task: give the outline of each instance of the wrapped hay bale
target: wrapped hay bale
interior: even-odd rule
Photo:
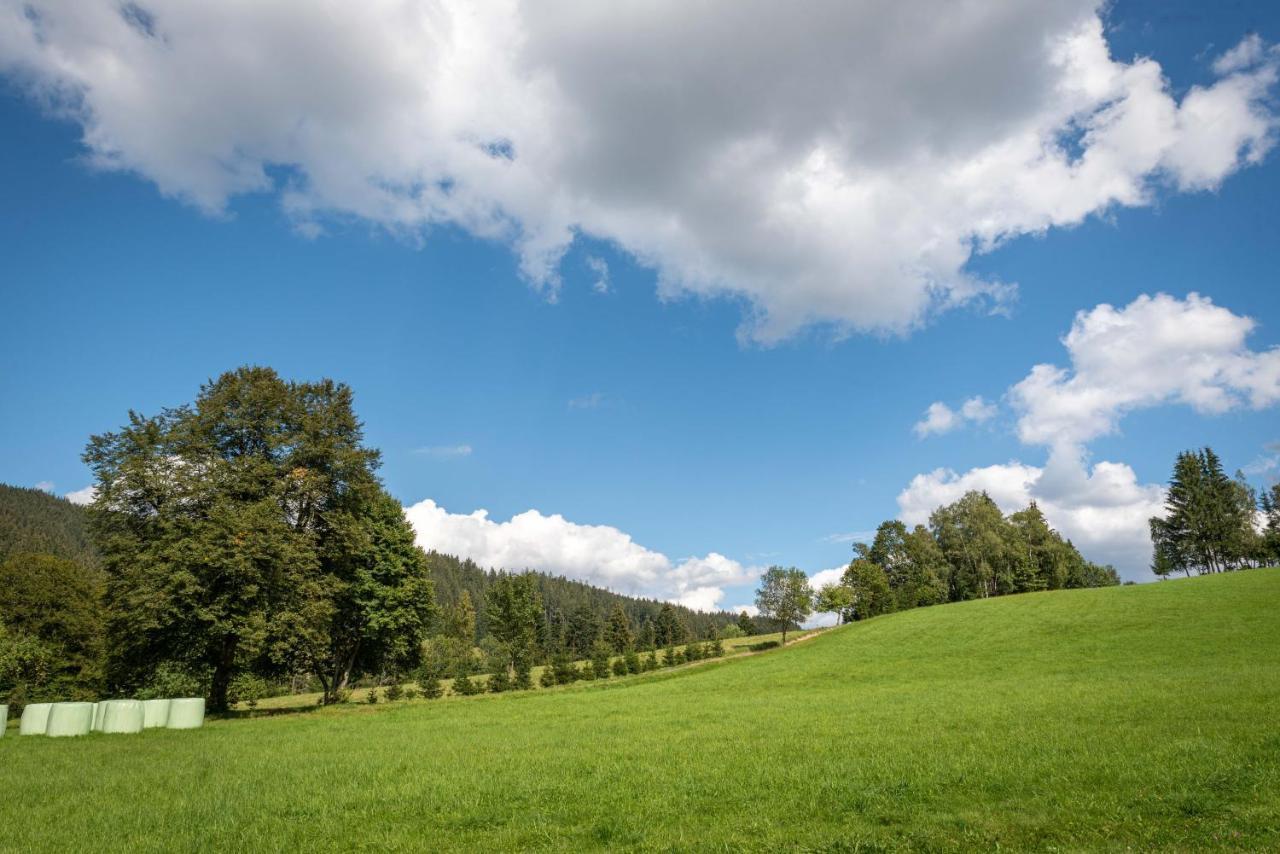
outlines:
[[[105,709],[103,714],[102,729],[103,733],[123,733],[128,734],[139,733],[143,730],[144,716],[142,702],[134,700],[114,700],[104,703]]]
[[[203,724],[205,712],[205,702],[203,698],[177,698],[170,701],[167,726],[171,729],[189,729],[200,728]]]
[[[0,704],[0,737],[3,737],[7,729],[8,719],[8,708],[7,704]]]
[[[142,700],[144,715],[144,728],[162,728],[167,725],[171,700],[167,699]]]
[[[23,711],[20,723],[20,735],[44,735],[46,732],[48,720],[52,704],[48,703],[27,704]]]
[[[91,730],[93,718],[93,704],[88,702],[61,702],[53,705],[48,716],[46,734],[51,737],[70,737],[88,735]]]

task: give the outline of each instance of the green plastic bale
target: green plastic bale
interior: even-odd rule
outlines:
[[[4,704],[0,704],[0,737],[3,737],[7,729],[8,721],[8,705]]]
[[[93,704],[88,702],[61,702],[53,705],[48,717],[46,734],[51,737],[70,737],[88,735],[91,730],[93,715]]]
[[[200,728],[203,724],[205,712],[205,700],[201,698],[174,698],[170,703],[167,727],[171,729],[191,729]]]
[[[171,700],[167,699],[142,700],[144,713],[144,728],[162,728],[167,725]]]
[[[20,735],[42,735],[46,733],[49,715],[52,707],[50,703],[28,704],[23,711],[20,723]]]
[[[109,734],[133,734],[142,732],[144,719],[143,705],[141,701],[133,700],[112,700],[102,704],[106,707],[103,714],[102,731]]]

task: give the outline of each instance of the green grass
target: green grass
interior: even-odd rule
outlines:
[[[1059,850],[1280,849],[1280,569],[1131,587],[1046,593],[944,606],[880,618],[822,634],[784,650],[610,682],[446,702],[347,707],[258,719],[217,721],[198,731],[59,740],[7,737],[0,741],[0,849],[13,850],[555,849],[764,850],[990,849]]]

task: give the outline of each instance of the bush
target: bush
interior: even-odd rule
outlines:
[[[521,658],[515,663],[515,678],[513,687],[517,690],[528,690],[533,687],[531,673],[531,666],[527,659]]]
[[[500,668],[489,677],[487,684],[488,692],[495,693],[502,693],[511,689],[512,685],[508,671],[505,666]]]
[[[745,634],[741,627],[734,623],[730,623],[719,630],[719,636],[724,639],[731,639],[743,637]]]
[[[410,701],[417,699],[419,693],[417,689],[411,686],[403,689],[403,697],[405,700]]]
[[[555,686],[557,682],[555,671],[549,664],[543,670],[539,679],[539,684],[544,688],[549,688]]]
[[[719,636],[717,635],[711,640],[708,652],[710,657],[721,657],[725,654],[725,649]]]
[[[242,703],[251,711],[256,709],[259,701],[267,696],[269,692],[268,684],[256,675],[245,673],[237,676],[233,679],[228,687],[228,700],[233,703]]]
[[[379,700],[376,686],[374,687],[370,687],[366,696],[366,702],[371,705],[377,704]]]
[[[591,665],[597,679],[608,679],[611,673],[610,662],[612,651],[608,644],[598,641],[592,646]]]
[[[638,674],[642,672],[643,668],[640,657],[634,649],[626,651],[623,660],[627,672],[631,674]]]
[[[677,656],[678,655],[677,651],[673,645],[669,645],[664,651],[664,657],[662,662],[663,666],[668,667],[674,666],[678,663]]]
[[[385,700],[389,702],[395,702],[404,698],[404,690],[398,677],[385,689]]]
[[[627,662],[625,658],[619,658],[612,663],[612,668],[614,676],[622,677],[627,676],[630,671]]]
[[[419,672],[417,679],[417,683],[422,693],[423,697],[430,700],[437,699],[443,696],[444,690],[439,677],[432,669],[425,668]]]
[[[351,700],[352,692],[350,689],[344,688],[334,692],[335,699],[335,703],[346,703]]]
[[[658,669],[659,665],[656,651],[651,650],[643,661],[643,667],[644,671],[654,671]]]
[[[757,643],[751,645],[747,648],[752,651],[761,651],[779,647],[780,646],[780,642],[776,640],[770,640]]]
[[[696,641],[691,641],[685,646],[684,655],[686,661],[691,662],[700,660],[703,656],[702,645]]]
[[[468,674],[462,674],[456,678],[453,684],[453,689],[454,693],[464,696],[471,696],[482,692],[485,688],[475,680],[472,680]]]
[[[207,695],[208,678],[203,679],[175,663],[165,663],[158,666],[151,679],[144,688],[134,693],[137,699],[149,699],[195,697],[203,697]],[[256,699],[261,699],[264,694]]]

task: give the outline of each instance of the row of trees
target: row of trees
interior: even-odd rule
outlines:
[[[1149,522],[1153,549],[1152,571],[1161,578],[1180,571],[1186,575],[1214,573],[1280,562],[1280,484],[1273,484],[1259,496],[1238,470],[1234,479],[1228,477],[1218,456],[1209,446],[1197,451],[1186,451],[1178,455],[1169,484],[1164,517],[1152,517]]]
[[[854,558],[838,583],[825,586],[813,597],[812,610],[837,614],[841,622],[941,603],[1040,590],[1117,585],[1120,579],[1114,568],[1087,562],[1070,541],[1061,537],[1048,523],[1035,503],[1006,517],[986,493],[973,491],[951,504],[936,508],[927,524],[908,529],[900,520],[889,520],[879,525],[872,543],[855,543]],[[795,605],[802,597],[798,579],[790,579],[789,616],[797,620]],[[762,612],[776,614],[776,593],[756,601]],[[766,583],[761,591],[777,590],[780,585]]]
[[[18,706],[30,701],[96,697],[111,693],[208,696],[213,711],[266,689],[267,682],[321,690],[326,703],[339,699],[358,678],[382,681],[412,672],[427,659],[449,676],[502,671],[513,676],[561,653],[585,659],[602,643],[616,653],[656,649],[735,628],[732,613],[701,614],[679,606],[622,596],[558,577],[485,571],[469,562],[419,549],[401,508],[376,478],[380,455],[365,445],[348,387],[331,382],[287,383],[267,368],[241,368],[203,386],[194,402],[150,417],[133,412],[123,429],[91,438],[84,458],[95,474],[97,499],[87,511],[38,491],[2,488],[0,503],[0,699]],[[455,595],[442,607],[434,582]]]

